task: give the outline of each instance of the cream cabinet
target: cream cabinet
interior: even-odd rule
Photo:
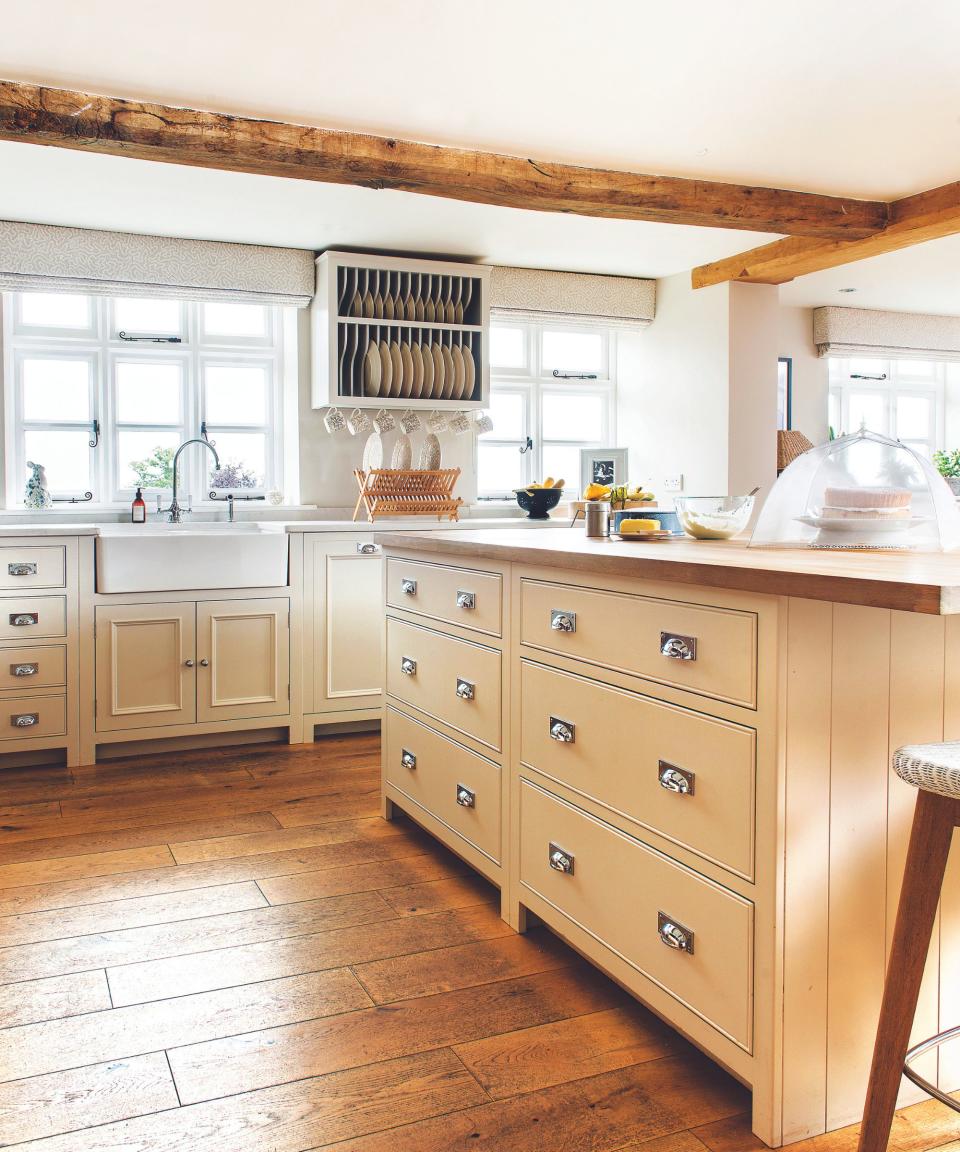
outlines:
[[[212,722],[289,715],[289,600],[285,598],[109,605],[97,605],[95,619],[96,730],[100,732],[186,726]]]

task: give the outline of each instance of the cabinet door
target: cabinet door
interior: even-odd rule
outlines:
[[[102,606],[96,608],[96,728],[101,731],[192,724],[196,719],[195,607],[192,603]]]
[[[305,709],[316,713],[380,708],[382,701],[383,660],[383,556],[378,546],[375,551],[363,552],[360,548],[374,548],[371,538],[357,536],[337,541],[319,536],[308,539],[308,564],[312,564],[312,577],[307,578],[313,601],[305,647],[305,658],[311,666],[305,670]]]
[[[217,721],[256,717],[289,715],[289,600],[285,598],[200,602],[197,606],[197,717],[199,722]]]

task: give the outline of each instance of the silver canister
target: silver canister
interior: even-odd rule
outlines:
[[[610,534],[610,504],[604,501],[585,501],[585,535],[589,538],[607,538]]]

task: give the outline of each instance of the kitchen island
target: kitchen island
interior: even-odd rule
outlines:
[[[386,698],[383,749],[384,811],[399,806],[501,888],[503,917],[521,932],[531,912],[754,1090],[754,1131],[773,1147],[851,1123],[861,1112],[915,793],[890,772],[890,753],[901,744],[960,738],[960,556],[749,550],[741,542],[622,542],[589,540],[573,528],[567,532],[442,531],[378,537],[386,556]],[[960,898],[960,863],[951,863],[915,1026],[917,1039],[960,1020]],[[958,1058],[947,1047],[920,1070],[949,1091],[960,1086]],[[919,1098],[909,1087],[900,1103]]]

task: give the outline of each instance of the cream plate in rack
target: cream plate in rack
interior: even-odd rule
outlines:
[[[445,367],[440,345],[434,343],[431,347],[431,352],[434,364],[434,381],[432,395],[433,399],[443,399],[446,385],[445,374]]]
[[[381,395],[380,391],[382,372],[382,365],[379,347],[376,343],[371,343],[367,348],[363,362],[363,369],[364,391],[367,396],[374,397]]]
[[[441,456],[441,451],[439,438],[431,432],[426,437],[421,448],[418,466],[420,470],[434,471],[440,468]]]
[[[392,395],[392,380],[393,372],[392,361],[389,346],[385,340],[380,340],[378,347],[379,354],[381,362],[381,381],[379,395],[382,397],[388,397]]]
[[[362,469],[367,472],[373,469],[378,469],[382,467],[383,459],[383,445],[380,433],[372,432],[368,437],[365,443],[362,461]]]
[[[454,371],[454,386],[451,398],[458,401],[464,397],[466,385],[466,369],[462,350],[459,345],[453,344],[450,350]]]
[[[397,398],[403,396],[403,363],[398,342],[392,341],[390,345],[390,352],[392,364],[392,379],[390,397]]]
[[[414,368],[413,359],[410,347],[407,343],[400,344],[400,351],[402,363],[401,390],[400,394],[402,398],[409,398],[413,395],[414,381]]]
[[[465,385],[463,398],[469,400],[474,399],[475,377],[476,371],[475,364],[472,352],[469,346],[465,345],[462,351],[465,367]]]
[[[410,438],[407,434],[401,434],[398,438],[394,446],[391,459],[391,468],[399,470],[406,470],[410,469],[412,461],[412,448]]]
[[[429,345],[421,346],[422,357],[424,370],[423,384],[420,399],[430,399],[434,396],[435,374],[435,362]]]
[[[412,389],[410,395],[411,398],[418,399],[422,396],[424,381],[424,361],[420,345],[416,343],[409,345],[412,363]]]

